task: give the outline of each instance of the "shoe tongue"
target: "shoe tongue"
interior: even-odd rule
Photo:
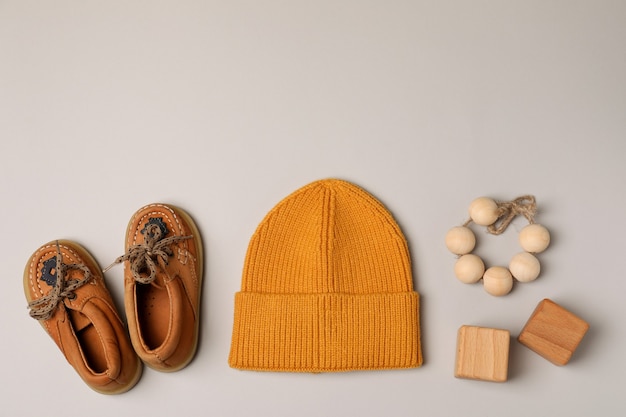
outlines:
[[[156,274],[155,279],[149,284],[152,286],[158,289],[162,289],[166,287],[167,275],[162,271],[158,271]]]
[[[96,374],[106,374],[109,379],[116,379],[120,375],[121,369],[120,353],[117,336],[111,322],[107,316],[97,305],[88,299],[82,306],[80,311],[72,309],[68,309],[71,326],[78,348],[83,354],[84,365]]]
[[[79,311],[70,309],[69,312],[70,318],[75,332],[79,332],[87,327],[92,324],[91,320],[87,316],[83,314]]]
[[[159,282],[155,279],[155,281],[151,282],[149,285],[157,289],[161,290],[165,288],[165,285],[163,281]]]

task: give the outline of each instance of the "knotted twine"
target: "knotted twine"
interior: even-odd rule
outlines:
[[[497,209],[497,218],[495,222],[487,227],[488,233],[495,235],[502,234],[517,215],[522,215],[528,220],[529,224],[534,224],[534,216],[537,210],[535,197],[531,195],[523,195],[511,201],[496,201]],[[462,225],[465,226],[469,225],[472,222],[471,218]]]
[[[144,231],[144,243],[132,245],[125,254],[117,258],[113,263],[102,271],[105,272],[115,265],[129,260],[130,270],[134,279],[138,282],[144,284],[149,284],[155,280],[157,271],[157,263],[159,259],[167,266],[169,262],[167,258],[173,255],[170,245],[177,242],[191,238],[193,236],[172,236],[167,238],[163,238],[163,233],[160,227],[155,224],[147,224]],[[145,275],[146,269],[149,273]]]

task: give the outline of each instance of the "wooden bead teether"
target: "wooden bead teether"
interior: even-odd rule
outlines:
[[[539,276],[541,268],[539,260],[533,255],[544,251],[550,245],[550,235],[548,230],[543,226],[534,222],[534,216],[536,212],[535,196],[527,195],[508,202],[499,202],[487,197],[480,197],[472,201],[468,209],[470,218],[461,226],[454,227],[447,232],[445,239],[446,246],[452,253],[459,256],[454,268],[455,275],[461,282],[469,284],[483,280],[483,287],[490,295],[501,296],[508,294],[513,286],[514,279],[520,282],[529,282],[534,280]],[[486,269],[484,263],[480,257],[471,253],[476,243],[476,238],[473,232],[468,226],[472,222],[478,225],[487,226],[487,232],[496,235],[502,234],[517,215],[523,215],[530,223],[520,231],[519,238],[520,245],[524,251],[517,254],[510,260],[508,268],[496,265]]]

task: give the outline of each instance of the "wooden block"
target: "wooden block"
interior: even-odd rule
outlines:
[[[519,342],[553,363],[560,366],[567,364],[589,327],[589,324],[549,299],[544,299],[538,305],[518,337]]]
[[[460,378],[499,382],[507,381],[510,338],[509,330],[505,330],[472,326],[463,326],[458,330],[457,343],[457,348],[455,372],[455,377]]]

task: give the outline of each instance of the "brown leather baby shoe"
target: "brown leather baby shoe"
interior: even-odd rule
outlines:
[[[162,204],[151,204],[140,209],[132,217],[128,225],[125,245],[126,253],[114,262],[124,262],[125,306],[131,340],[137,354],[149,366],[160,371],[171,372],[183,368],[192,360],[197,347],[199,323],[199,311],[203,270],[202,245],[199,231],[190,216],[178,208]]]
[[[107,289],[101,271],[93,257],[82,247],[75,242],[64,240],[51,242],[39,248],[31,257],[26,265],[24,275],[24,289],[32,317],[37,319],[61,350],[67,359],[87,385],[96,391],[105,394],[119,394],[131,389],[138,381],[142,372],[142,364],[133,349]]]

